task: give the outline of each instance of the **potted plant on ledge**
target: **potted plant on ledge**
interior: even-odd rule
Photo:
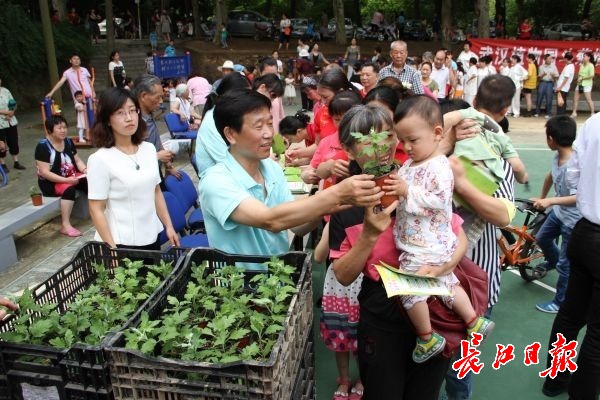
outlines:
[[[31,186],[29,190],[29,195],[30,195],[33,206],[39,206],[43,204],[43,199],[42,194],[38,186]]]
[[[360,132],[351,132],[351,135],[360,143],[365,144],[359,154],[371,158],[370,160],[364,163],[363,172],[375,176],[374,181],[379,188],[385,185],[384,181],[396,170],[397,165],[393,163],[385,164],[381,164],[380,160],[383,155],[390,153],[390,146],[386,141],[389,135],[389,131],[376,132],[372,127],[367,135]],[[381,198],[381,206],[386,207],[393,203],[399,197],[392,195],[386,195]]]

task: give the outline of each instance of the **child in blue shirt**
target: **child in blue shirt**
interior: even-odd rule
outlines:
[[[222,48],[228,48],[227,41],[228,33],[225,25],[223,24],[221,24],[220,33],[220,43]]]
[[[176,51],[175,49],[173,40],[170,40],[168,45],[165,48],[164,54],[168,57],[172,57],[176,55]]]
[[[548,313],[557,313],[561,305],[564,301],[570,269],[570,264],[567,255],[567,248],[573,227],[582,216],[576,206],[576,190],[567,188],[566,176],[567,164],[573,152],[572,144],[576,137],[576,122],[565,114],[549,119],[546,124],[546,133],[548,147],[557,153],[552,162],[551,170],[545,178],[542,188],[540,198],[533,198],[534,204],[536,208],[549,210],[548,216],[536,236],[536,240],[545,257],[545,263],[538,265],[536,270],[540,277],[544,275],[549,270],[556,268],[559,276],[556,287],[556,295],[552,301],[536,304],[536,309]],[[547,197],[551,185],[555,186],[556,197]],[[560,250],[556,243],[556,238],[561,237]]]
[[[149,33],[149,39],[152,51],[156,51],[158,46],[158,36],[156,32],[157,31],[153,31]]]

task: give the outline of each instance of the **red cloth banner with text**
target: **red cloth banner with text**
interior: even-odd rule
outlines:
[[[577,69],[582,60],[585,52],[592,52],[594,56],[596,74],[600,74],[600,41],[559,41],[537,40],[513,40],[491,39],[470,39],[471,45],[471,50],[480,57],[484,55],[491,55],[493,59],[492,64],[498,69],[503,59],[509,57],[515,54],[519,55],[525,64],[527,55],[531,53],[535,54],[539,66],[543,61],[543,56],[550,53],[555,59],[556,66],[560,72],[566,63],[562,56],[568,51],[572,53],[574,57],[574,62]]]

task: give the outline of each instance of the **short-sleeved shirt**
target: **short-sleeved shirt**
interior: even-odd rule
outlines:
[[[329,115],[328,107],[324,106],[318,109],[314,114],[313,124],[315,128],[315,131],[318,136],[320,140],[327,136],[328,136],[337,132],[337,127],[336,127],[330,114]]]
[[[581,80],[580,84],[585,87],[591,87],[593,84],[593,79],[595,71],[594,66],[591,62],[586,65],[582,63],[579,70],[579,74],[577,74],[581,77],[584,76],[588,77]]]
[[[260,161],[260,170],[264,179],[264,186],[254,180],[228,151],[223,160],[206,171],[199,184],[201,208],[204,216],[206,229],[211,245],[218,249],[229,253],[251,255],[277,255],[288,251],[289,246],[287,229],[277,233],[262,229],[240,224],[229,217],[243,201],[253,197],[269,207],[273,207],[288,201],[293,201],[293,197],[288,187],[286,179],[280,166],[269,158]],[[247,269],[255,269],[260,267],[248,264]]]
[[[9,110],[8,102],[14,99],[10,91],[4,87],[0,87],[0,110],[5,111]],[[17,125],[18,121],[14,115],[12,118],[6,119],[3,114],[0,118],[0,129],[4,129]]]
[[[113,147],[99,149],[89,157],[87,166],[88,196],[89,200],[106,200],[105,214],[112,237],[116,244],[135,246],[145,246],[155,242],[163,227],[157,215],[154,198],[156,187],[160,182],[156,151],[150,143],[142,142],[135,155],[128,155]],[[97,232],[94,240],[102,240]]]
[[[142,118],[146,124],[147,128],[147,135],[145,141],[152,144],[157,152],[161,150],[162,144],[155,119],[150,115],[142,114]]]
[[[524,88],[529,89],[535,89],[537,85],[538,77],[538,69],[536,66],[533,62],[529,62],[528,65],[527,69],[528,73],[528,78],[524,81],[523,86]]]
[[[553,160],[551,172],[555,191],[557,196],[562,197],[574,195],[577,193],[577,189],[569,189],[566,178],[567,166],[568,162],[565,162],[560,166],[558,153]],[[572,206],[554,205],[552,208],[555,214],[564,225],[572,229],[576,223],[582,216],[577,208],[576,204],[570,205]]]
[[[416,94],[425,94],[421,83],[420,76],[417,70],[405,64],[402,69],[398,73],[394,68],[392,63],[379,71],[378,80],[380,81],[387,77],[394,77],[398,79],[402,82],[411,83],[411,90]]]
[[[72,67],[64,71],[63,75],[66,79],[69,84],[69,86],[72,96],[75,102],[75,97],[74,93],[77,91],[82,91],[84,97],[91,97],[93,92],[90,83],[91,75],[87,69],[83,67],[76,68],[76,69]]]
[[[228,152],[228,146],[218,131],[216,127],[213,114],[214,112],[214,107],[206,112],[203,119],[198,132],[195,153],[197,166],[202,179],[208,168],[223,160]]]
[[[560,88],[566,78],[565,84],[560,90],[567,93],[570,89],[571,84],[573,80],[575,70],[574,65],[571,63],[564,66],[556,83],[557,88]]]

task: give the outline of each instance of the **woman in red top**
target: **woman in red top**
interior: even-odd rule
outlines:
[[[522,23],[519,28],[519,39],[524,40],[529,40],[531,39],[531,35],[532,27],[530,24],[528,19],[526,17]]]
[[[337,68],[333,68],[325,71],[322,75],[317,87],[317,92],[321,99],[323,106],[318,109],[314,114],[314,118],[311,128],[316,137],[316,143],[309,147],[289,149],[286,153],[286,161],[291,162],[297,158],[312,157],[316,149],[316,145],[320,140],[329,135],[336,133],[337,129],[329,112],[328,108],[329,104],[337,92],[344,90],[357,91],[354,87],[348,80],[342,70]]]

